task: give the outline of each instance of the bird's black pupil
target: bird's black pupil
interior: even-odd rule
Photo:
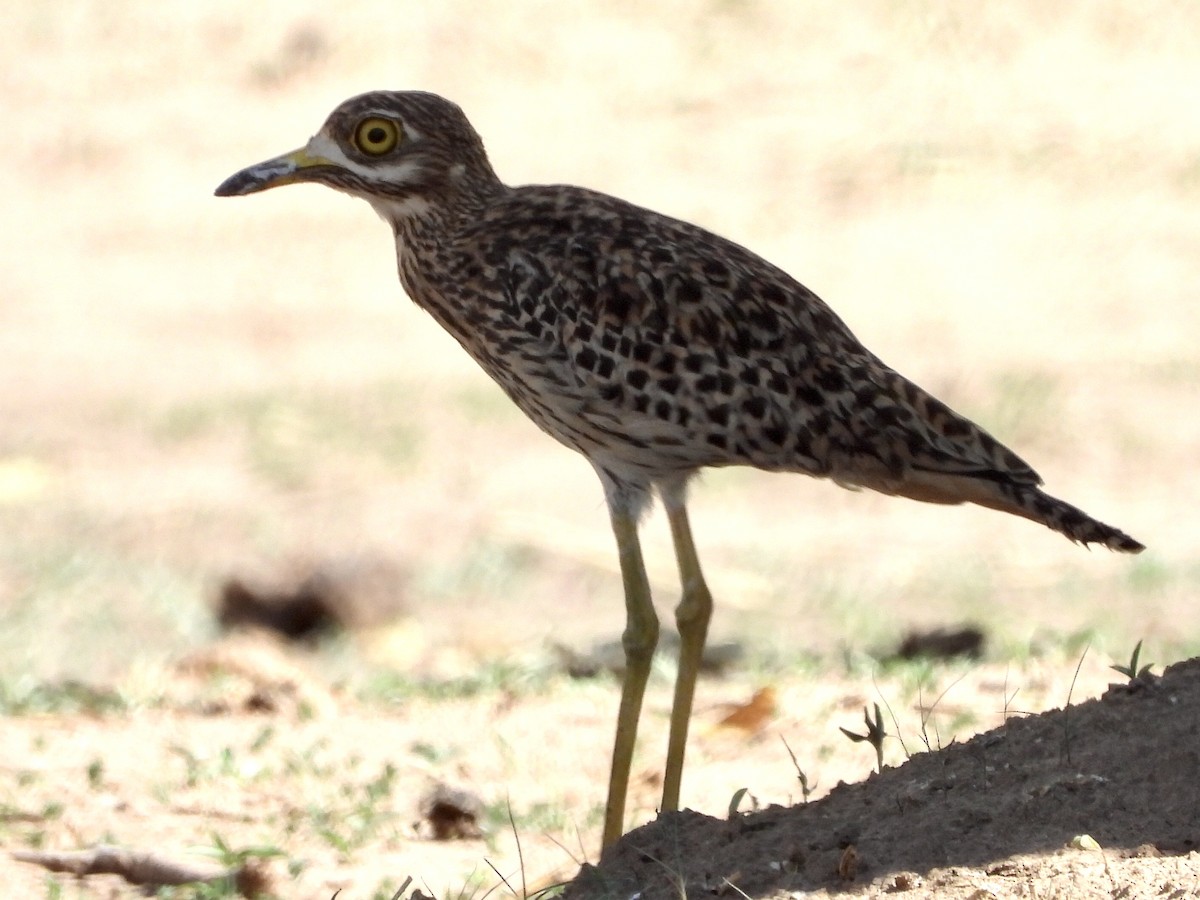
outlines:
[[[376,144],[384,143],[387,135],[385,129],[379,126],[376,126],[369,129],[367,133],[367,139],[369,143]]]

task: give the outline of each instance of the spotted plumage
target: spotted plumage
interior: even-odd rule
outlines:
[[[743,247],[698,227],[597,192],[566,185],[508,187],[494,174],[480,138],[457,106],[433,94],[376,92],[343,102],[304,149],[242,171],[217,188],[220,195],[249,193],[293,181],[316,181],[367,200],[394,230],[400,279],[410,297],[433,315],[539,427],[592,461],[604,485],[621,554],[629,619],[625,642],[635,671],[657,636],[636,537],[636,519],[657,489],[667,505],[684,583],[684,599],[677,614],[685,646],[673,718],[664,809],[677,803],[678,780],[694,673],[686,669],[703,644],[711,604],[692,545],[684,507],[686,481],[702,467],[736,465],[805,473],[840,483],[936,503],[973,503],[1033,519],[1077,541],[1134,553],[1143,547],[1131,537],[1044,493],[1034,470],[1000,442],[894,371],[863,346],[828,305],[788,274]],[[624,688],[605,834],[606,843],[620,832],[624,786],[642,688],[635,674]]]

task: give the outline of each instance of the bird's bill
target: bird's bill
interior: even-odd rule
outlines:
[[[234,174],[221,183],[214,191],[217,197],[245,195],[292,183],[311,180],[314,170],[325,167],[336,166],[335,162],[304,147],[278,157],[255,164]]]

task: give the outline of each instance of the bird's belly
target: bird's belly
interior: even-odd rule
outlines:
[[[564,445],[584,455],[595,465],[640,480],[654,481],[703,466],[722,464],[717,455],[698,446],[679,427],[632,410],[619,407],[592,396],[564,379],[543,376],[525,377],[513,367],[505,367],[497,372],[485,363],[484,367],[510,398],[540,429]]]
[[[579,384],[568,371],[541,364],[530,370],[529,359],[476,359],[523,412],[548,435],[588,458],[594,465],[634,481],[656,482],[710,466],[746,465],[768,470],[798,472],[821,477],[829,474],[827,464],[812,454],[812,443],[803,443],[795,432],[765,430],[735,414],[718,423],[698,409],[689,409],[686,401],[641,409],[627,397],[617,401]]]

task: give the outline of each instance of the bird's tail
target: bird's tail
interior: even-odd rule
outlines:
[[[1145,549],[1144,545],[1119,529],[1094,519],[1076,507],[1046,493],[1036,486],[1016,485],[1005,485],[1004,494],[1008,494],[1011,503],[1003,505],[996,504],[994,508],[1013,513],[1040,523],[1062,534],[1071,540],[1085,545],[1095,543],[1117,552],[1138,553]]]
[[[1021,516],[1044,525],[1075,542],[1083,544],[1100,544],[1116,552],[1138,553],[1145,549],[1144,545],[1119,529],[1093,518],[1078,508],[1046,493],[1038,485],[976,479],[974,495],[964,498],[976,504]]]
[[[1042,524],[1075,542],[1083,544],[1100,544],[1116,552],[1138,553],[1145,549],[1143,544],[1116,528],[1096,520],[1079,509],[1042,491],[1035,480],[1018,481],[998,472],[967,474],[952,474],[943,472],[911,471],[903,482],[886,486],[884,491],[930,502],[953,504],[967,502],[1023,517]]]

